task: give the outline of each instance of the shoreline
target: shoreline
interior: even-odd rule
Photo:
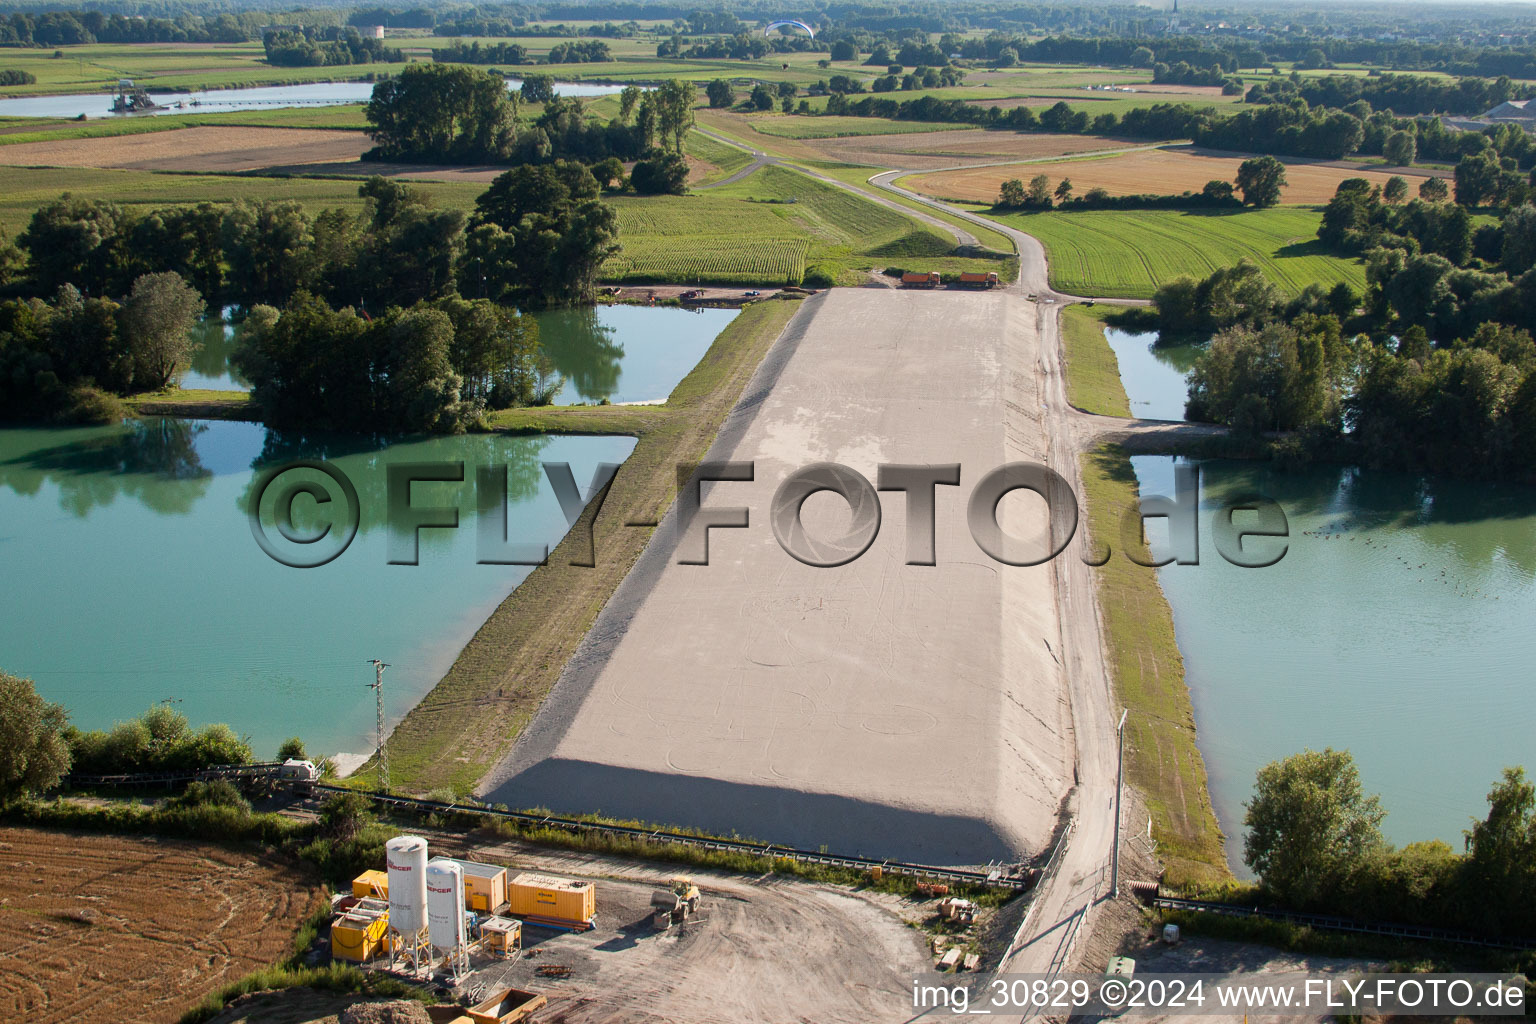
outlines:
[[[1092,572],[1116,699],[1135,714],[1127,718],[1127,779],[1145,800],[1158,846],[1158,856],[1173,883],[1219,881],[1230,877],[1224,835],[1216,815],[1171,609],[1154,570],[1130,563],[1122,553]],[[1105,336],[1102,312],[1072,305],[1060,312],[1068,392],[1073,404],[1087,412],[1121,416],[1129,408],[1116,357]],[[1085,516],[1095,551],[1103,544],[1117,548],[1120,510],[1134,507],[1141,495],[1130,461],[1131,445],[1102,441],[1079,453]],[[1135,556],[1149,561],[1144,541]],[[1178,453],[1189,454],[1191,445],[1178,444]]]

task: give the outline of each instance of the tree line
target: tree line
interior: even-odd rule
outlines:
[[[518,94],[509,93],[499,75],[443,64],[411,64],[398,76],[376,86],[365,112],[376,147],[367,158],[411,162],[481,162],[525,164],[570,160],[597,166],[613,161],[639,160],[629,183],[639,191],[682,191],[687,175],[682,153],[684,139],[693,122],[692,106],[696,93],[692,82],[672,79],[649,91],[632,85],[621,92],[619,114],[606,123],[588,116],[582,101],[556,96],[553,81],[544,76],[527,75]],[[541,113],[527,124],[520,117],[522,103],[542,103]],[[620,181],[609,164],[605,173],[610,181]]]
[[[1403,118],[1384,111],[1373,111],[1364,100],[1356,100],[1348,110],[1312,107],[1299,98],[1226,113],[1182,103],[1163,103],[1126,111],[1094,114],[1061,101],[1038,113],[1030,107],[981,107],[963,100],[924,96],[909,101],[875,95],[853,100],[834,91],[823,113],[830,115],[960,123],[1001,130],[1119,136],[1154,139],[1190,138],[1198,145],[1227,150],[1336,160],[1353,154],[1384,155],[1388,140],[1405,132],[1418,159],[1452,160],[1490,150],[1496,160],[1513,160],[1512,168],[1531,168],[1536,161],[1536,139],[1513,125],[1496,125],[1479,132],[1447,129],[1438,118]]]
[[[323,28],[283,29],[263,34],[263,45],[267,62],[273,66],[297,67],[339,66],[374,63],[402,63],[406,58],[400,49],[388,46],[380,38],[364,37],[354,28]]]
[[[19,241],[30,277],[14,283],[51,299],[16,299],[0,306],[0,406],[18,417],[108,418],[112,410],[102,397],[163,388],[186,367],[191,354],[187,337],[206,296],[253,308],[236,360],[273,423],[326,425],[337,429],[456,431],[473,422],[482,410],[544,400],[550,391],[530,324],[497,310],[509,302],[526,308],[590,300],[602,262],[617,251],[617,220],[593,174],[579,163],[561,162],[512,168],[481,194],[473,216],[433,208],[421,190],[375,177],[361,184],[362,214],[332,208],[312,217],[297,204],[268,201],[131,213],[113,203],[65,198],[38,209]]]
[[[1536,478],[1536,347],[1528,328],[1536,319],[1536,207],[1522,206],[1507,213],[1500,225],[1468,234],[1465,211],[1417,202],[1398,209],[1371,230],[1408,232],[1367,253],[1367,291],[1362,298],[1341,284],[1329,293],[1314,285],[1287,302],[1250,263],[1219,270],[1201,282],[1181,278],[1157,289],[1153,320],[1165,337],[1213,336],[1190,375],[1186,417],[1224,423],[1251,437],[1270,430],[1298,432],[1275,447],[1286,458],[1322,458],[1458,476]],[[1351,201],[1371,188],[1364,181],[1340,185]],[[1493,262],[1472,255],[1480,245]]]
[[[239,43],[255,38],[261,26],[271,20],[268,13],[260,11],[223,12],[206,16],[202,13],[183,13],[174,18],[154,17],[132,17],[96,10],[65,10],[42,12],[16,12],[0,17],[0,46],[51,47],[97,43],[171,43],[192,42]]]
[[[1362,77],[1349,75],[1303,76],[1294,73],[1286,77],[1274,76],[1251,87],[1244,98],[1248,103],[1288,102],[1298,97],[1315,106],[1346,108],[1352,103],[1364,101],[1375,111],[1390,111],[1398,115],[1451,114],[1478,115],[1507,100],[1528,98],[1536,93],[1531,86],[1517,86],[1506,74],[1493,79],[1471,77],[1450,79],[1417,75],[1389,74]]]
[[[1259,877],[1261,897],[1294,911],[1325,913],[1378,921],[1471,931],[1488,937],[1521,940],[1536,936],[1536,790],[1521,767],[1508,767],[1487,794],[1487,813],[1464,831],[1464,853],[1441,841],[1420,841],[1399,849],[1385,842],[1379,826],[1386,813],[1378,797],[1364,792],[1356,765],[1348,751],[1306,751],[1267,765],[1258,772],[1254,794],[1245,809],[1244,861]]]

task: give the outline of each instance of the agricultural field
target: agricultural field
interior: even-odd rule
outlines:
[[[28,829],[0,828],[0,855],[7,867],[0,885],[0,1019],[46,1024],[116,1024],[123,1021],[174,1021],[190,1005],[215,988],[290,955],[297,925],[321,898],[319,888],[299,881],[292,871],[221,847],[164,840],[73,834]]]
[[[686,154],[689,159],[691,172],[689,182],[690,186],[709,183],[723,179],[752,163],[752,157],[742,150],[722,143],[695,131],[688,134],[685,143]]]
[[[87,167],[219,173],[241,172],[296,165],[354,164],[374,143],[361,132],[232,126],[202,126],[155,133],[122,135],[103,139],[70,139],[19,143],[0,147],[0,163],[20,166]]]
[[[826,160],[896,169],[948,168],[958,165],[1052,159],[1070,155],[1153,145],[1145,141],[1096,136],[968,130],[934,132],[918,136],[875,136],[820,141],[809,146]]]
[[[618,280],[665,280],[686,283],[779,283],[818,266],[843,283],[855,283],[864,271],[915,259],[945,262],[945,269],[998,269],[991,261],[947,257],[954,247],[953,239],[939,230],[843,190],[782,167],[767,166],[739,182],[698,195],[679,197],[615,197],[624,251],[605,265],[604,278]]]
[[[1176,194],[1187,191],[1198,192],[1210,179],[1233,181],[1245,157],[1187,146],[1142,149],[1112,157],[1058,161],[1041,166],[996,166],[967,168],[903,178],[903,186],[940,198],[989,203],[996,200],[1002,181],[1045,173],[1054,181],[1069,177],[1078,196],[1097,186],[1114,195],[1143,193]],[[1296,158],[1282,158],[1289,184],[1281,191],[1283,204],[1325,204],[1334,194],[1339,183],[1347,178],[1362,177],[1377,185],[1384,185],[1394,172],[1411,177],[1411,185],[1436,172],[1418,168],[1383,170],[1345,161],[1309,161]]]
[[[81,198],[99,199],[127,205],[150,207],[207,202],[223,205],[241,199],[299,202],[311,215],[331,206],[360,212],[364,204],[357,194],[357,179],[283,178],[158,173],[145,171],[87,168],[7,168],[4,173],[7,187],[0,195],[0,226],[13,237],[22,230],[38,207],[57,200],[64,191]],[[474,182],[423,182],[419,186],[430,194],[438,206],[470,210],[486,185]]]
[[[859,136],[948,132],[955,130],[955,126],[947,123],[927,122],[841,116],[825,116],[811,117],[777,114],[763,114],[742,118],[746,126],[756,133],[790,139],[823,139]]]
[[[1328,288],[1342,280],[1358,291],[1364,289],[1364,267],[1360,262],[1328,255],[1314,237],[1321,215],[1311,209],[1277,208],[1265,210],[1224,213],[1185,211],[1098,211],[995,214],[993,218],[1037,237],[1047,249],[1052,287],[1070,294],[1149,299],[1157,286],[1181,276],[1206,277],[1216,269],[1247,259],[1258,265],[1270,281],[1287,293],[1296,293],[1314,282]]]

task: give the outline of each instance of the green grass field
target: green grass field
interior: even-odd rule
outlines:
[[[1052,287],[1071,294],[1149,299],[1158,285],[1183,275],[1202,279],[1217,269],[1247,258],[1257,264],[1276,286],[1292,294],[1315,282],[1327,288],[1343,280],[1360,292],[1364,287],[1364,266],[1359,261],[1342,259],[1325,253],[1315,236],[1321,214],[1311,208],[1281,208],[1220,214],[1184,211],[1096,211],[998,215],[996,219],[1038,237],[1047,249]]]
[[[819,173],[880,194],[906,208],[933,216],[971,233],[985,246],[1001,252],[1013,252],[1013,244],[1006,235],[906,198],[898,194],[879,189],[868,181],[870,176],[881,172],[883,168],[867,167],[816,161],[805,164]]]

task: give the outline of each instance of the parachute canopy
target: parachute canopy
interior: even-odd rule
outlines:
[[[815,35],[814,31],[810,26],[803,22],[798,20],[789,19],[776,21],[766,25],[764,31],[765,35],[769,34],[775,29],[788,27],[801,29],[805,31],[809,37],[814,39]]]

